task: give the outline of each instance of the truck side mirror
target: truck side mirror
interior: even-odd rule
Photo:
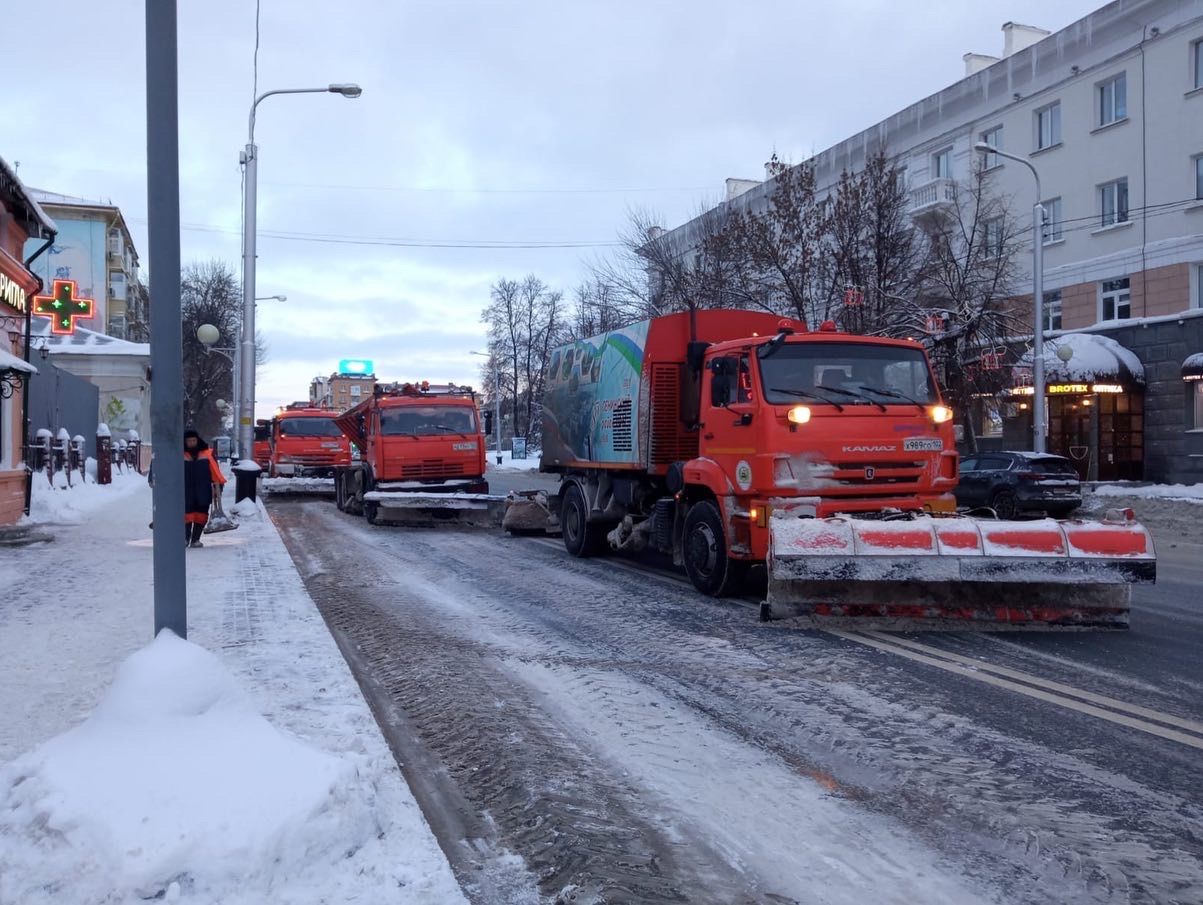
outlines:
[[[730,404],[733,394],[738,368],[738,359],[731,357],[715,358],[711,364],[712,375],[711,384],[711,404],[715,407],[725,407]]]

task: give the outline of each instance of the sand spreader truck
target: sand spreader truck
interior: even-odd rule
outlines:
[[[560,474],[559,493],[511,505],[505,520],[511,529],[531,528],[543,519],[575,556],[651,548],[670,554],[701,593],[729,595],[755,564],[767,567],[766,617],[800,617],[827,625],[975,629],[1127,626],[1132,583],[1155,580],[1155,557],[1151,536],[1127,511],[1110,512],[1103,521],[1058,520],[1006,521],[957,514],[953,495],[958,473],[952,411],[943,401],[925,350],[915,341],[845,334],[829,321],[812,331],[803,324],[756,311],[706,310],[661,316],[561,347],[550,356],[543,410],[542,471]]]

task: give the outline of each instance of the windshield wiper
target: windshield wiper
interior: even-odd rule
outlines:
[[[861,384],[863,390],[891,398],[901,399],[905,402],[916,405],[921,411],[925,411],[925,405],[919,401],[899,392],[892,390],[879,388]]]
[[[840,403],[828,398],[811,392],[799,390],[782,388],[770,388],[769,392],[786,394],[801,398],[805,398],[817,400],[833,406],[839,411],[842,412],[844,408]]]
[[[820,388],[828,391],[841,393],[877,406],[882,412],[887,411],[886,407],[881,403],[868,397],[861,393],[840,387],[834,387],[826,385],[820,385]]]

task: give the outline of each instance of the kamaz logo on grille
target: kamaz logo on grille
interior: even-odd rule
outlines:
[[[864,470],[864,475],[866,480],[870,481],[875,478],[876,471],[875,467],[871,466],[866,466]]]
[[[842,451],[846,453],[866,453],[895,452],[897,448],[895,445],[858,445],[854,446],[843,446]]]

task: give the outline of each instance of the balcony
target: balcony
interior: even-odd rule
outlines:
[[[107,240],[107,246],[109,258],[122,263],[124,266],[124,245],[122,239],[116,236],[109,236]]]
[[[910,196],[910,215],[914,217],[951,210],[955,204],[956,198],[956,180],[949,178],[937,178],[912,189]]]

